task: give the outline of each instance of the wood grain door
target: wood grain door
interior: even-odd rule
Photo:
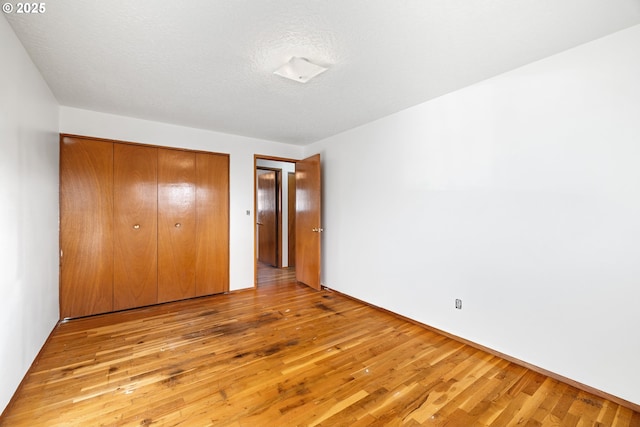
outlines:
[[[196,292],[196,296],[207,295],[229,291],[229,156],[225,155],[202,153],[196,153]]]
[[[196,159],[195,152],[158,148],[158,302],[163,302],[195,297],[196,237],[196,172],[195,165]]]
[[[157,302],[157,148],[115,143],[114,148],[114,216],[115,230],[114,253],[114,310],[118,310],[154,304]]]
[[[321,235],[322,231],[321,218],[321,167],[320,156],[319,154],[296,163],[296,171],[295,175],[296,185],[296,280],[305,284],[320,291],[321,245]]]
[[[288,267],[295,267],[295,235],[296,213],[296,194],[295,173],[288,172],[288,177],[288,247]]]
[[[271,265],[271,266],[278,267],[277,245],[278,241],[278,233],[277,194],[277,175],[275,171],[259,170],[258,171],[257,225],[258,241],[258,261]]]
[[[83,316],[111,311],[113,306],[113,143],[63,136],[60,142],[60,318]]]

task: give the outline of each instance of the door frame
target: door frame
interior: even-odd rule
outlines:
[[[258,166],[258,160],[264,160],[277,161],[296,164],[301,159],[286,158],[266,155],[254,154],[253,181],[254,194],[253,199],[254,203],[253,210],[254,216],[253,225],[254,247],[253,255],[254,263],[254,288],[257,288],[258,284],[258,279],[257,240],[256,226],[257,216],[257,174],[258,168],[274,170],[268,167]],[[282,250],[281,246],[282,244],[282,215],[280,215],[279,222],[280,229],[278,235],[279,248],[278,249],[278,257],[279,265],[282,266],[282,260],[281,256]],[[280,205],[281,203],[281,193],[280,195]]]

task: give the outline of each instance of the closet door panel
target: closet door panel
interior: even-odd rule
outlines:
[[[194,152],[158,148],[158,302],[163,302],[189,298],[195,296],[195,269],[196,251],[195,247],[196,219],[195,200],[196,202],[195,167],[196,156]]]
[[[225,155],[202,153],[196,153],[196,181],[197,185],[196,194],[197,233],[196,240],[196,295],[201,296],[229,291],[229,157]]]
[[[123,144],[114,144],[114,213],[115,231],[114,254],[114,310],[118,310],[154,304],[157,302],[157,148]]]
[[[82,316],[111,311],[113,302],[113,227],[112,218],[113,200],[112,195],[113,143],[62,136],[60,147],[60,247],[61,251],[60,266],[60,310],[61,318]]]

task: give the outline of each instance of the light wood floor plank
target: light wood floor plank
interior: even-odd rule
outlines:
[[[608,401],[368,306],[329,291],[317,292],[296,283],[293,269],[274,270],[260,265],[261,286],[257,289],[69,321],[58,325],[0,421],[0,426],[108,426],[380,426],[385,425],[469,427],[474,426],[640,426],[640,414]]]

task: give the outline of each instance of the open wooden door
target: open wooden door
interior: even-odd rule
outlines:
[[[275,171],[271,171],[259,170],[258,179],[257,220],[258,252],[258,261],[268,264],[274,267],[278,267],[277,246],[278,241],[277,192],[277,175]]]
[[[297,162],[295,175],[296,187],[296,280],[305,284],[317,290],[321,289],[320,280],[321,258],[321,234],[323,230],[321,226],[321,171],[320,154]]]
[[[296,216],[295,191],[296,186],[295,183],[295,172],[288,172],[288,196],[287,200],[288,218],[287,231],[288,229],[288,267],[290,268],[295,267],[295,226],[296,222],[295,220]]]

